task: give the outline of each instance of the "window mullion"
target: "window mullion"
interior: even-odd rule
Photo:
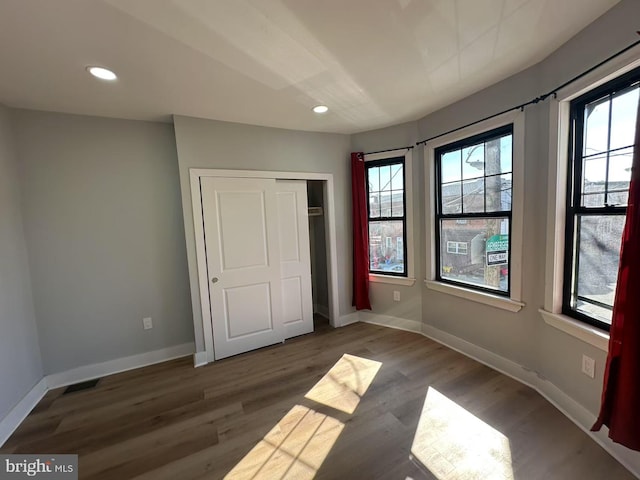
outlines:
[[[609,98],[608,118],[607,131],[607,151],[606,155],[605,178],[604,205],[608,205],[609,175],[610,158],[611,152],[610,153],[611,143],[611,134],[613,101],[613,97],[610,93]]]

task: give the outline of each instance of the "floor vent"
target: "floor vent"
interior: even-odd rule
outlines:
[[[83,382],[82,382],[68,386],[64,391],[63,395],[79,391],[90,389],[95,387],[98,383],[100,379],[95,379]]]

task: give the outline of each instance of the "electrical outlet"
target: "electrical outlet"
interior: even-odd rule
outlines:
[[[588,355],[583,355],[582,360],[582,371],[583,373],[591,378],[595,378],[595,361],[593,358],[586,356]]]
[[[393,291],[393,297],[394,301],[399,302],[400,300],[400,291]]]
[[[145,330],[152,329],[153,327],[152,317],[146,317],[144,318],[143,319],[143,327]]]

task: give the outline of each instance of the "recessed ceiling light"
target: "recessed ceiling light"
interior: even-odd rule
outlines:
[[[328,107],[324,105],[318,105],[314,107],[313,106],[313,111],[320,114],[325,113],[328,111]]]
[[[93,66],[89,66],[85,69],[92,75],[97,78],[104,80],[116,80],[117,78],[116,74],[112,71],[103,67]]]

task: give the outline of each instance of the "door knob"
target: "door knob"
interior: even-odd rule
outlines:
[[[215,284],[216,283],[217,283],[219,279],[217,277],[213,277],[211,280],[211,282]]]

